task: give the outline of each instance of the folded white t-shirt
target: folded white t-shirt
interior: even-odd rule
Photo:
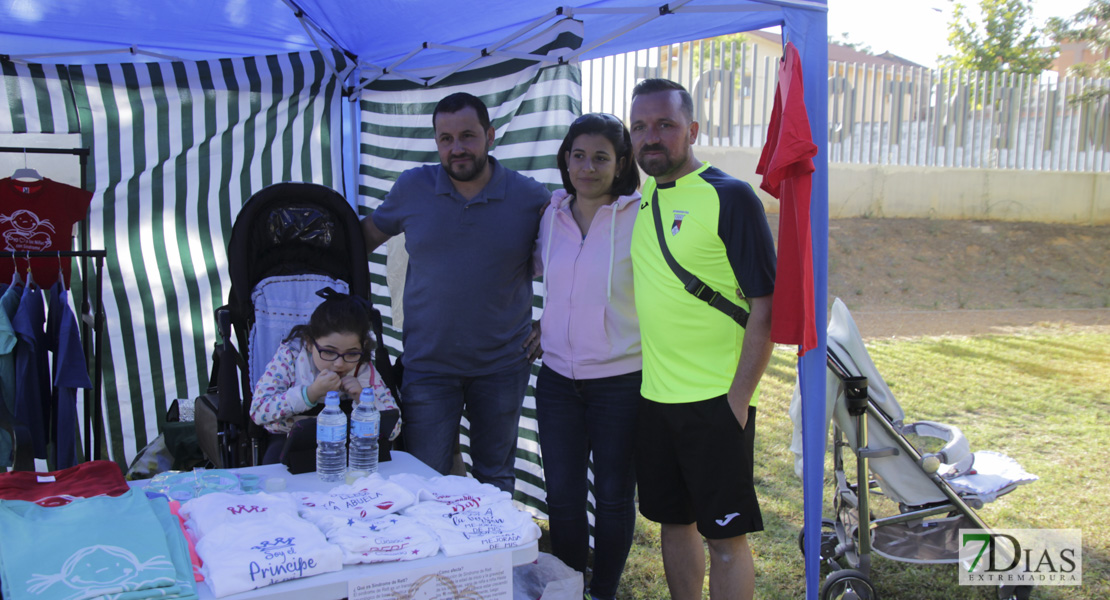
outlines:
[[[539,539],[540,530],[529,514],[516,508],[511,502],[503,500],[479,507],[456,512],[453,506],[431,501],[418,504],[405,511],[405,515],[414,516],[420,522],[431,527],[439,538],[442,549],[448,557],[495,549],[517,547]]]
[[[221,597],[289,580],[340,570],[343,566],[343,554],[339,547],[329,543],[322,532],[314,525],[296,516],[275,512],[266,518],[228,524],[210,531],[200,539],[196,546],[197,554],[203,559],[205,579],[215,597]]]
[[[320,517],[316,524],[327,536],[329,542],[337,545],[344,551],[344,564],[371,563],[412,560],[436,555],[440,547],[439,539],[432,530],[415,519],[399,515],[389,515],[385,517],[365,520],[347,517],[334,513]]]
[[[356,519],[372,519],[398,512],[412,505],[416,500],[415,495],[402,486],[388,481],[377,473],[361,478],[349,485],[340,485],[327,492],[295,492],[290,495],[296,502],[301,516],[313,522],[326,515],[337,514]]]
[[[182,505],[180,512],[188,519],[187,526],[195,532],[198,538],[202,538],[224,525],[260,520],[267,523],[277,515],[297,516],[297,506],[287,494],[271,494],[263,493],[246,495],[218,492],[209,494],[190,500]]]
[[[472,478],[449,475],[431,478],[425,478],[410,474],[397,474],[388,480],[403,487],[416,494],[418,505],[405,510],[405,514],[429,500],[449,507],[455,512],[465,511],[495,503],[512,500],[512,495],[490,484],[482,483]],[[428,508],[417,509],[418,513]],[[433,513],[440,509],[432,508]]]

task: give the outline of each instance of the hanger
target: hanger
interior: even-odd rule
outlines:
[[[16,253],[12,252],[11,258],[13,263],[13,274],[11,283],[9,287],[21,286],[23,285],[23,281],[20,276],[18,264],[16,258]]]
[[[25,257],[27,261],[26,278],[26,287],[38,287],[33,278],[33,277],[30,259],[30,251],[25,252]]]
[[[24,167],[16,170],[11,177],[13,179],[41,181],[43,178],[40,173],[36,170],[27,166],[27,150],[24,148]]]

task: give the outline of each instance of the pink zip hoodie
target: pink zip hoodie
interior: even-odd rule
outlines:
[[[544,275],[544,308],[541,318],[543,363],[562,376],[573,379],[594,379],[625,374],[642,369],[641,342],[635,308],[630,247],[633,226],[639,207],[640,193],[620,197],[611,204],[600,207],[584,239],[570,209],[571,196],[564,190],[555,191],[542,219],[533,257],[535,276]]]

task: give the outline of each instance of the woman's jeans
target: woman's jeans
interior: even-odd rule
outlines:
[[[592,450],[593,492],[595,500],[594,560],[590,592],[600,598],[613,598],[631,546],[636,516],[634,501],[635,484],[634,449],[637,408],[640,401],[641,372],[591,380],[571,380],[543,365],[538,376],[535,394],[553,554],[573,569],[586,572],[589,545],[587,510],[587,465]]]

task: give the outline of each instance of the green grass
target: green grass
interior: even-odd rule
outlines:
[[[1110,598],[1110,480],[1110,334],[1058,331],[1016,335],[881,341],[867,345],[878,370],[905,410],[907,421],[934,420],[960,427],[974,450],[996,450],[1017,459],[1025,469],[1041,478],[982,508],[978,514],[993,528],[1080,528],[1083,535],[1083,587],[1037,587],[1034,599],[1085,599]],[[766,531],[750,536],[756,567],[756,597],[764,600],[804,598],[804,568],[796,537],[803,523],[801,482],[793,473],[793,456],[789,449],[793,426],[787,414],[796,374],[792,349],[777,348],[764,380],[758,425],[755,472]],[[873,557],[872,577],[880,598],[901,600],[996,599],[995,588],[959,586],[955,565],[913,565]],[[618,599],[657,599],[668,597],[660,555],[658,527],[640,518]],[[827,467],[825,485],[825,516],[831,516],[832,481]],[[894,510],[886,500],[875,509],[883,515]]]

